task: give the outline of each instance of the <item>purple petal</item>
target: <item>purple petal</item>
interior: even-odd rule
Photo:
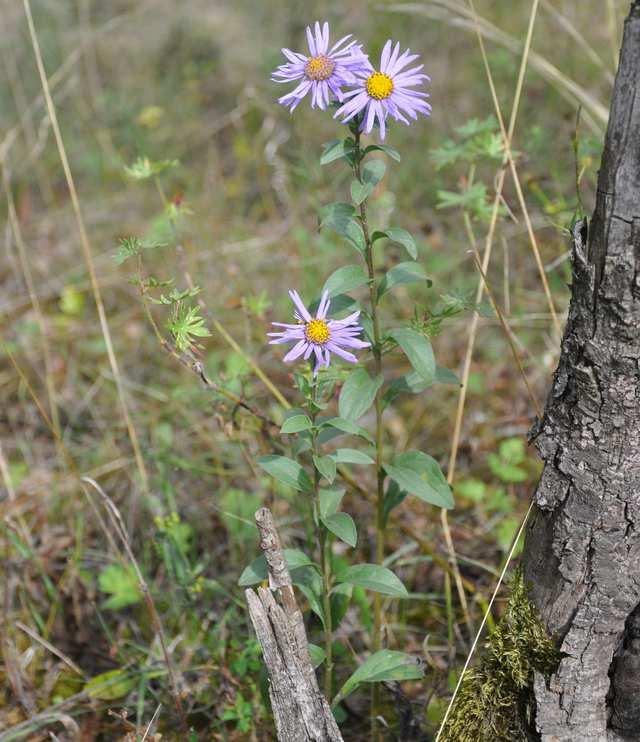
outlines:
[[[308,25],[306,28],[306,34],[308,46],[312,57],[317,56],[317,52],[315,43],[311,29]]]
[[[392,40],[387,40],[383,48],[381,56],[380,66],[380,70],[382,73],[386,73],[392,44]]]
[[[297,292],[294,290],[289,290],[288,293],[295,306],[303,319],[307,322],[311,320],[311,316],[305,306]]]
[[[292,362],[301,356],[305,351],[307,347],[308,343],[305,338],[298,342],[285,356],[282,360],[286,363]]]
[[[333,353],[346,360],[352,363],[357,363],[357,357],[353,354],[345,350],[336,344],[329,342],[327,345],[327,349]]]
[[[329,292],[325,290],[322,295],[321,298],[316,316],[319,319],[325,319],[328,310],[330,305]]]

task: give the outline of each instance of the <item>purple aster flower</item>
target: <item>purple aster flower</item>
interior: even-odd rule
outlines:
[[[376,118],[380,128],[380,137],[384,140],[386,130],[385,121],[389,114],[395,119],[408,125],[410,123],[406,116],[416,120],[419,113],[429,115],[432,107],[426,100],[429,94],[412,88],[431,78],[422,72],[423,64],[407,69],[405,68],[417,59],[420,55],[410,54],[409,48],[400,55],[400,46],[398,42],[392,50],[392,41],[388,40],[383,48],[379,70],[375,70],[367,60],[367,68],[358,70],[355,73],[358,78],[357,87],[343,94],[344,99],[348,99],[338,110],[334,116],[345,116],[341,122],[345,123],[362,113],[361,131],[368,134],[372,131]]]
[[[298,324],[271,323],[275,326],[285,328],[281,331],[268,333],[273,339],[269,344],[277,344],[291,342],[296,343],[282,360],[288,363],[302,357],[307,361],[314,353],[315,359],[314,376],[321,366],[329,367],[332,353],[351,363],[357,363],[357,357],[345,348],[359,349],[370,347],[370,343],[361,340],[357,337],[362,331],[362,327],[357,324],[360,312],[356,311],[342,320],[326,319],[330,304],[328,292],[323,292],[315,317],[312,317],[296,291],[290,289],[288,293],[296,308],[294,315]]]
[[[362,47],[353,40],[347,43],[352,35],[344,36],[329,49],[329,25],[325,22],[321,30],[320,23],[316,21],[314,33],[309,25],[306,30],[310,57],[283,47],[282,52],[289,62],[278,67],[271,77],[273,82],[285,83],[302,80],[293,91],[279,98],[278,102],[293,111],[306,95],[311,91],[311,108],[318,107],[323,110],[328,106],[332,95],[339,101],[343,100],[342,86],[346,84],[355,84],[357,80],[354,73],[358,70],[365,69],[368,64],[368,58],[361,51]]]

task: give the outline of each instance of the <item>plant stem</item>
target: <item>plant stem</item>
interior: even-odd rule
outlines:
[[[384,484],[385,474],[383,465],[382,386],[375,395],[376,430],[375,436],[377,484],[376,517],[375,563],[381,565],[384,559]],[[380,328],[377,308],[378,301],[373,252],[373,245],[369,232],[365,199],[359,206],[360,218],[365,241],[365,260],[368,272],[371,312],[373,327],[373,344],[372,349],[376,377],[382,376],[382,353]],[[382,650],[382,627],[383,621],[382,596],[378,593],[374,593],[374,611],[373,652]],[[372,684],[371,724],[373,741],[381,738],[376,721],[379,712],[380,700],[380,684]],[[355,143],[354,171],[357,178],[361,181],[361,167],[360,133],[359,128],[354,131]]]
[[[332,647],[333,639],[330,594],[332,585],[330,536],[320,520],[320,501],[319,492],[320,474],[314,464],[314,503],[317,539],[323,586],[322,593],[324,621],[325,664],[324,683],[324,694],[327,702],[331,703],[333,692],[333,670]],[[312,452],[314,457],[319,456],[317,444],[317,432],[315,425],[317,410],[315,403],[317,399],[317,383],[313,382],[313,394],[310,411],[313,424],[312,433]]]

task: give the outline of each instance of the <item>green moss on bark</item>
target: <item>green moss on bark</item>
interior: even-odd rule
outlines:
[[[485,645],[485,653],[478,667],[467,672],[444,730],[440,738],[441,742],[524,742],[531,739],[533,704],[533,678],[535,670],[548,677],[557,666],[560,656],[555,644],[548,635],[534,606],[530,602],[521,572],[517,570],[512,580],[510,597],[507,608],[497,627],[491,633]]]

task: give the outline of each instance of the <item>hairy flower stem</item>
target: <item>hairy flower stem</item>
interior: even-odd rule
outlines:
[[[373,247],[368,226],[365,200],[359,205],[359,215],[365,241],[365,260],[368,272],[371,312],[373,327],[373,341],[372,348],[376,378],[382,376],[382,356],[381,337],[378,310],[378,300],[374,266]],[[384,484],[385,474],[383,465],[382,387],[376,392],[375,401],[376,424],[375,439],[377,480],[375,562],[381,565],[384,559]],[[378,593],[374,593],[374,610],[373,651],[382,650],[382,625],[383,621],[382,596]],[[379,712],[380,700],[380,685],[373,683],[372,688],[371,722],[372,728],[372,737],[374,741],[381,738],[376,720]],[[355,176],[361,182],[361,161],[363,157],[360,147],[360,134],[359,125],[352,130],[355,138],[354,167]]]
[[[316,529],[316,536],[318,545],[323,586],[322,594],[324,621],[324,634],[325,654],[324,693],[327,702],[331,704],[333,687],[333,667],[332,650],[333,638],[330,593],[332,586],[330,536],[320,519],[320,474],[314,463],[314,505]],[[317,381],[313,386],[313,395],[310,407],[311,416],[314,426],[312,430],[312,451],[314,458],[320,455],[317,445],[317,432],[315,425],[318,408],[315,404],[317,400]]]

